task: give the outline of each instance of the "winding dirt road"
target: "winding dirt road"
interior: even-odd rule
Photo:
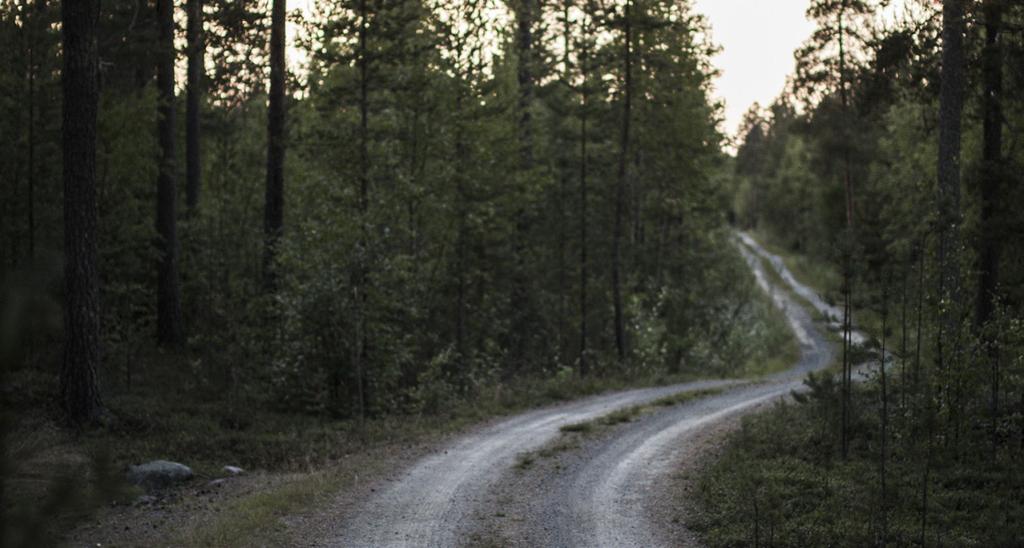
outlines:
[[[828,307],[815,293],[796,281],[780,261],[743,233],[739,247],[762,287],[785,313],[801,345],[801,358],[793,368],[752,385],[728,380],[710,380],[665,387],[633,390],[593,397],[512,417],[461,437],[403,471],[338,521],[333,538],[324,539],[325,545],[353,547],[404,546],[451,546],[473,544],[537,546],[661,546],[678,544],[654,518],[669,476],[694,438],[711,425],[735,417],[800,388],[805,374],[829,365],[833,351],[807,311],[781,290],[772,286],[757,255],[767,258],[793,290],[816,306]],[[720,387],[729,388],[720,394],[662,410],[612,430],[610,434],[577,450],[567,466],[558,466],[527,482],[514,468],[519,454],[540,449],[558,437],[562,426],[601,417],[617,409],[643,404],[671,394]]]

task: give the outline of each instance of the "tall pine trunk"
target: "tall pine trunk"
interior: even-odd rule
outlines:
[[[850,154],[847,144],[843,150],[843,179],[845,200],[846,230],[843,246],[843,286],[844,306],[843,329],[843,356],[841,448],[843,459],[847,458],[849,447],[849,433],[852,410],[852,366],[851,360],[852,340],[852,277],[854,232],[853,213],[853,197]],[[849,99],[846,82],[845,7],[839,10],[838,32],[840,97],[843,109],[843,116],[849,116]]]
[[[369,251],[369,183],[370,169],[369,146],[369,90],[368,11],[367,0],[359,0],[359,15],[360,21],[358,41],[359,96],[358,100],[360,117],[359,136],[359,184],[358,209],[360,228],[359,250],[355,268],[354,282],[356,307],[356,327],[353,348],[353,357],[357,378],[357,400],[360,423],[365,419],[366,400],[365,385],[365,370],[368,353],[368,334],[366,329],[368,272],[367,255]]]
[[[1000,39],[1003,11],[1002,0],[986,0],[984,6],[985,28],[985,46],[983,52],[983,87],[982,98],[983,120],[983,175],[981,179],[981,212],[980,223],[982,232],[979,238],[979,274],[976,307],[976,322],[979,327],[990,321],[994,308],[995,293],[998,280],[1000,253],[1000,240],[993,225],[1001,182],[1002,121],[1003,69],[1003,57]]]
[[[998,413],[1000,376],[999,354],[994,335],[991,329],[984,329],[993,316],[999,277],[1000,247],[1001,238],[995,226],[996,207],[999,202],[1002,171],[1002,135],[1003,57],[1000,39],[1002,28],[1003,0],[986,0],[983,7],[985,23],[985,45],[982,56],[983,84],[982,102],[983,118],[983,171],[980,188],[981,207],[979,223],[981,229],[977,239],[978,245],[978,282],[975,312],[975,327],[981,332],[990,365],[990,402],[992,451],[994,457],[997,444],[996,422]]]
[[[28,115],[26,172],[27,170],[27,203],[28,255],[30,259],[35,259],[35,241],[36,225],[35,202],[36,178],[36,80],[38,72],[37,62],[38,58],[37,51],[39,35],[41,28],[39,21],[45,14],[46,5],[44,1],[37,0],[30,5],[26,3],[24,8],[26,15],[24,23],[26,27],[28,45],[27,50],[27,78],[28,86],[27,103]]]
[[[939,288],[938,295],[945,305],[940,307],[940,319],[937,340],[937,361],[943,384],[948,385],[950,375],[946,374],[951,359],[948,353],[947,342],[956,339],[959,320],[960,288],[959,275],[960,185],[961,119],[963,107],[964,83],[964,62],[963,37],[965,25],[963,0],[943,0],[942,59],[939,114],[939,136],[937,166],[937,199],[939,234]]]
[[[201,129],[200,122],[202,91],[202,80],[204,72],[205,50],[203,31],[203,0],[187,0],[187,39],[188,47],[186,118],[186,204],[189,211],[194,211],[198,205],[201,188]]]
[[[161,152],[158,173],[156,227],[159,238],[158,273],[157,332],[158,342],[162,345],[178,347],[184,345],[184,331],[182,323],[181,292],[179,273],[179,246],[176,223],[177,207],[175,133],[175,86],[174,67],[175,61],[173,0],[157,0],[158,35],[157,78],[159,105],[158,138]]]
[[[530,285],[528,250],[529,224],[528,209],[531,193],[529,188],[534,167],[532,114],[531,109],[533,103],[535,79],[534,68],[534,27],[537,21],[535,10],[537,0],[517,0],[516,19],[516,52],[518,57],[517,76],[518,87],[519,195],[515,216],[514,259],[515,263],[511,291],[513,314],[510,354],[515,368],[521,367],[525,358],[529,355],[531,320],[533,313],[533,297]]]
[[[620,361],[624,361],[626,357],[624,315],[623,308],[621,251],[624,226],[625,205],[629,155],[632,90],[632,55],[631,0],[626,0],[623,21],[624,30],[623,71],[623,112],[620,130],[620,153],[617,172],[617,181],[615,195],[615,210],[612,249],[612,289],[614,320],[614,331],[617,356]]]
[[[95,421],[102,411],[97,375],[100,364],[100,316],[97,262],[96,141],[98,101],[98,60],[97,27],[99,12],[99,0],[65,0],[62,4],[62,24],[64,63],[62,78],[63,96],[63,121],[62,134],[64,201],[65,300],[64,307],[65,344],[60,380],[61,404],[71,423],[79,425]]]
[[[273,290],[276,285],[275,264],[277,248],[283,231],[283,216],[284,198],[283,194],[285,147],[285,63],[285,34],[286,0],[273,0],[271,19],[269,108],[268,113],[268,143],[265,200],[264,223],[264,247],[263,270],[264,285],[267,290]]]
[[[455,328],[456,334],[456,355],[458,365],[463,366],[466,362],[466,303],[467,281],[467,254],[468,236],[467,232],[468,202],[465,184],[466,158],[467,153],[465,143],[463,113],[463,90],[461,82],[456,91],[456,108],[457,124],[455,132],[455,158],[457,169],[453,175],[456,183],[456,210],[457,214],[456,261],[457,290]]]
[[[589,371],[587,334],[588,334],[588,284],[589,280],[588,265],[588,157],[589,59],[589,43],[584,35],[579,55],[581,79],[579,184],[580,199],[579,203],[580,243],[580,288],[579,301],[580,313],[579,336],[579,372],[581,377],[588,375]],[[592,12],[592,3],[588,0],[583,27],[585,35],[588,28],[586,22]]]

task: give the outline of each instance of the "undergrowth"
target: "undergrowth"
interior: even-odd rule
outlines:
[[[838,420],[838,386],[827,375],[811,379],[811,392],[796,403],[781,403],[769,412],[744,419],[741,429],[731,436],[720,458],[703,473],[696,492],[700,509],[688,523],[709,546],[851,546],[886,545],[1014,546],[1020,542],[1020,524],[1024,519],[1024,479],[1013,451],[1005,452],[993,460],[981,452],[964,450],[972,445],[965,441],[958,451],[950,440],[902,439],[889,441],[885,472],[886,490],[883,498],[881,484],[878,386],[872,383],[854,389],[852,443],[848,460],[840,459],[835,425]],[[895,420],[904,410],[892,404]],[[907,406],[920,405],[910,398]]]

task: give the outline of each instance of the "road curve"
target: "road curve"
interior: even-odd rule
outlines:
[[[378,490],[338,527],[339,535],[324,544],[331,546],[363,547],[452,546],[465,539],[473,525],[471,516],[487,495],[488,489],[513,467],[519,454],[542,447],[558,435],[561,426],[597,418],[617,409],[646,403],[671,394],[736,384],[734,380],[708,380],[670,386],[632,390],[591,397],[550,408],[533,411],[507,419],[460,438],[402,472],[389,486]]]
[[[536,483],[545,486],[542,494],[520,499],[520,508],[516,508],[521,524],[504,533],[503,543],[525,546],[647,547],[680,545],[679,539],[670,537],[669,529],[656,521],[662,513],[656,506],[673,499],[665,491],[671,488],[669,479],[679,465],[681,456],[707,426],[741,414],[800,389],[806,373],[827,367],[832,360],[832,347],[815,324],[809,312],[795,302],[787,292],[772,286],[757,255],[769,255],[747,236],[743,235],[739,248],[754,274],[758,284],[784,312],[800,344],[801,354],[799,361],[793,368],[770,377],[761,383],[734,388],[721,394],[671,408],[622,427],[598,442],[587,446],[570,462],[561,464],[556,472]],[[781,277],[795,287],[796,293],[815,294],[788,275]],[[768,259],[776,268],[785,266]]]
[[[460,546],[481,538],[482,510],[489,510],[504,485],[517,489],[513,470],[517,455],[542,448],[560,435],[560,426],[597,418],[617,409],[646,403],[674,393],[735,385],[724,393],[663,410],[620,428],[576,458],[576,464],[560,470],[531,490],[512,537],[504,536],[502,544],[529,546],[652,546],[675,545],[651,519],[650,493],[663,487],[678,461],[679,449],[710,424],[733,417],[801,387],[804,374],[828,366],[833,350],[809,314],[783,290],[772,286],[757,255],[765,256],[797,294],[818,296],[795,280],[778,258],[765,251],[750,237],[741,233],[739,247],[761,286],[785,313],[801,345],[801,358],[793,368],[752,385],[726,380],[710,380],[665,387],[632,390],[593,397],[512,417],[461,437],[410,467],[338,523],[338,534],[324,544],[349,547]]]
[[[739,232],[738,237],[747,248],[770,263],[774,269],[790,288],[826,318],[836,329],[840,328],[843,312],[839,307],[826,303],[817,292],[796,280],[791,272],[780,257],[769,252],[747,233]],[[850,333],[853,345],[862,345],[867,341],[867,337],[860,331],[854,330]]]

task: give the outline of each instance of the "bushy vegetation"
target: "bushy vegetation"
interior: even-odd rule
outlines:
[[[5,440],[41,431],[60,458],[34,460],[30,470],[5,468],[2,524],[16,505],[45,499],[49,483],[21,480],[67,472],[103,492],[108,478],[119,488],[124,465],[160,458],[184,461],[205,479],[229,464],[284,473],[336,466],[344,455],[446,433],[488,416],[617,388],[712,376],[755,376],[787,364],[766,358],[789,341],[776,312],[758,293],[726,226],[726,160],[717,126],[721,108],[709,97],[712,46],[705,23],[686,1],[641,0],[604,4],[580,0],[534,7],[531,2],[314,2],[310,13],[293,12],[284,108],[283,224],[272,220],[268,125],[271,28],[285,23],[270,13],[280,0],[149,2],[103,0],[98,18],[98,115],[95,142],[96,237],[64,225],[63,214],[91,204],[64,200],[61,91],[63,60],[61,2],[0,1],[0,134],[13,137],[0,150],[0,262]],[[88,358],[65,352],[69,291],[64,244],[95,245],[97,335]],[[60,373],[87,373],[72,381],[88,396],[77,411],[58,399]],[[198,55],[201,78],[167,85],[178,73],[169,55],[183,66]],[[109,448],[110,478],[88,472],[99,448]],[[201,41],[187,31],[201,5]],[[257,504],[263,513],[280,510],[270,495]],[[214,542],[238,535],[229,520]]]
[[[839,384],[830,376],[819,376],[809,382],[811,390],[795,403],[784,403],[762,415],[747,418],[716,462],[702,475],[697,492],[701,508],[689,523],[710,546],[801,546],[824,545],[840,546],[891,545],[1011,546],[1019,542],[1019,521],[1024,518],[1024,481],[1013,458],[1004,454],[993,460],[987,455],[948,452],[950,440],[927,441],[920,435],[899,436],[886,440],[886,448],[882,447],[880,418],[882,413],[877,379],[854,391],[853,443],[847,460],[839,458],[839,440],[835,428],[839,415]],[[908,401],[892,410],[894,426],[902,432],[913,415]],[[879,455],[886,450],[884,495]],[[972,443],[984,445],[983,431]],[[903,394],[894,395],[897,403]]]
[[[540,25],[540,15],[497,3],[433,4],[414,0],[395,4],[316,4],[312,13],[292,15],[300,30],[293,47],[307,62],[289,67],[285,226],[274,260],[275,288],[265,286],[263,211],[265,164],[267,9],[261,2],[208,2],[204,10],[207,71],[202,87],[201,194],[177,212],[185,347],[153,349],[158,319],[156,266],[164,258],[152,217],[160,147],[155,131],[161,99],[152,81],[158,13],[134,2],[105,2],[100,19],[100,40],[102,79],[97,137],[98,240],[103,360],[99,373],[105,399],[114,406],[147,384],[177,389],[207,401],[257,402],[260,407],[337,418],[437,411],[517,378],[553,378],[567,373],[605,377],[686,373],[731,374],[750,361],[749,324],[756,301],[728,240],[717,107],[707,94],[711,74],[706,26],[687,3],[647,1],[605,6],[571,2],[559,7],[557,24]],[[1,153],[6,172],[2,248],[8,292],[61,306],[61,214],[58,2],[3,3],[4,74],[4,134],[21,136]],[[42,330],[36,329],[12,368],[56,371],[62,338],[59,315]],[[525,46],[488,13],[530,19],[535,39]],[[15,284],[19,276],[36,278],[31,288]],[[173,104],[184,115],[184,92]],[[628,44],[621,26],[631,24]]]
[[[813,2],[809,12],[820,29],[797,55],[797,71],[789,89],[768,110],[752,109],[736,161],[734,206],[740,222],[774,243],[800,278],[840,307],[850,303],[848,318],[871,334],[876,355],[867,361],[876,378],[858,387],[830,377],[815,378],[807,400],[754,419],[729,444],[723,462],[715,465],[702,485],[707,511],[699,524],[711,545],[769,544],[782,545],[1012,545],[1020,542],[1020,478],[1017,471],[1024,435],[1024,368],[1019,323],[1024,309],[1020,177],[1022,151],[1013,138],[1021,121],[1022,48],[1020,3],[995,1],[910,3],[890,17],[877,16],[875,2]],[[844,347],[844,374],[864,356]],[[881,370],[879,352],[892,364]]]

